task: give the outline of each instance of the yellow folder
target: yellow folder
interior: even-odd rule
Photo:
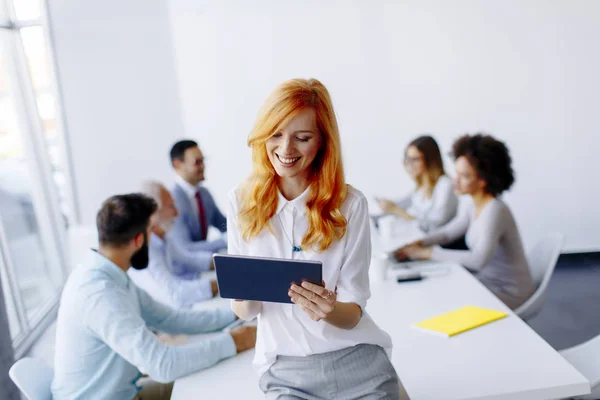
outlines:
[[[477,307],[471,306],[467,306],[412,325],[413,327],[425,330],[429,332],[449,337],[503,318],[508,315],[504,312]]]

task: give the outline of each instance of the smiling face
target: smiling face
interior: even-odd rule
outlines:
[[[462,156],[455,161],[456,176],[454,180],[455,192],[459,195],[464,195],[466,194],[471,195],[480,193],[485,191],[485,181],[481,179],[475,169],[467,159],[466,157]]]
[[[204,170],[205,167],[204,162],[204,156],[199,147],[191,147],[186,149],[183,155],[183,160],[174,160],[173,165],[177,173],[186,181],[195,186],[197,184],[205,179]]]
[[[317,127],[315,111],[311,108],[305,108],[289,121],[289,123],[272,135],[266,142],[266,148],[269,159],[279,177],[283,179],[292,179],[297,178],[308,179],[311,170],[310,167],[318,153],[321,145],[321,135]]]

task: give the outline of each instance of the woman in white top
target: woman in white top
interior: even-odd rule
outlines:
[[[447,225],[427,235],[423,240],[395,251],[396,258],[427,259],[458,262],[468,269],[474,272],[480,281],[507,305],[512,309],[518,308],[535,290],[517,225],[509,208],[499,197],[502,193],[510,188],[514,182],[514,176],[511,157],[505,144],[488,135],[477,134],[473,136],[466,135],[458,139],[453,145],[453,154],[456,160],[456,189],[458,193],[470,195],[472,202]],[[449,250],[430,246],[449,242],[465,234],[468,250]]]
[[[400,398],[400,383],[388,357],[392,346],[389,336],[378,327],[364,310],[370,294],[368,272],[371,251],[367,202],[363,194],[345,183],[338,126],[328,91],[318,80],[293,79],[278,86],[262,107],[248,141],[252,151],[253,168],[249,178],[230,193],[228,213],[228,242],[230,254],[321,261],[323,266],[323,287],[306,282],[290,286],[289,295],[293,304],[247,301],[232,301],[232,308],[239,317],[247,320],[258,316],[258,331],[254,364],[261,377],[259,385],[269,399]]]
[[[407,147],[405,152],[404,165],[416,184],[416,190],[404,199],[398,202],[385,199],[377,199],[380,207],[386,214],[393,214],[409,221],[417,220],[421,231],[428,232],[449,222],[457,214],[458,200],[454,192],[452,181],[445,174],[443,163],[438,144],[432,136],[420,136],[412,141]]]

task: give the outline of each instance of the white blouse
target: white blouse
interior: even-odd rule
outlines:
[[[356,302],[363,310],[361,320],[353,329],[343,330],[323,321],[314,321],[296,305],[290,304],[263,302],[262,311],[258,316],[258,329],[254,365],[261,376],[275,361],[277,355],[303,356],[334,351],[364,343],[378,345],[385,349],[390,356],[392,347],[391,338],[377,326],[365,311],[367,301],[370,296],[368,271],[371,257],[370,231],[367,200],[361,192],[349,186],[347,197],[340,210],[347,220],[347,233],[341,240],[336,240],[325,252],[307,251],[293,252],[292,246],[299,246],[308,228],[308,220],[306,216],[306,203],[310,194],[310,187],[296,199],[289,201],[280,194],[276,213],[270,221],[273,233],[266,228],[256,237],[247,242],[242,239],[238,224],[239,203],[238,199],[239,189],[230,191],[227,221],[228,247],[229,254],[321,261],[323,267],[323,277],[327,289],[336,290],[338,302]]]
[[[419,228],[425,232],[432,231],[446,224],[456,216],[458,205],[458,199],[454,191],[452,180],[445,175],[439,177],[433,190],[431,198],[426,198],[422,189],[418,189],[411,195],[396,203],[401,207],[409,214],[416,218],[419,224]]]

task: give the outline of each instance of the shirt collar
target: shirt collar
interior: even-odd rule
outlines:
[[[126,287],[128,287],[129,283],[129,278],[127,274],[113,262],[109,259],[104,256],[94,249],[90,249],[88,257],[90,261],[88,265],[91,265],[91,268],[98,269],[103,271],[110,275],[116,281]]]
[[[152,232],[151,235],[150,240],[149,247],[154,248],[161,250],[164,249],[166,241],[164,239]]]
[[[296,211],[300,213],[300,215],[306,215],[306,204],[308,200],[311,193],[310,188],[312,187],[309,185],[301,195],[292,200],[287,200],[278,189],[278,204],[276,214],[279,214],[288,204],[296,209]]]
[[[175,180],[178,185],[182,188],[188,197],[193,198],[194,198],[196,194],[198,191],[198,187],[190,184],[190,183],[186,181],[177,174],[175,174]]]

